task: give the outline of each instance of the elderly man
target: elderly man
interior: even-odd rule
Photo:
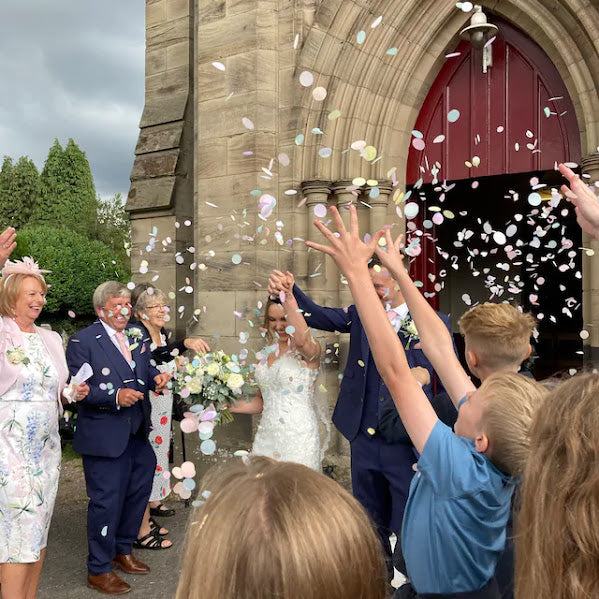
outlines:
[[[112,570],[113,566],[127,573],[140,574],[149,572],[150,568],[132,556],[132,544],[135,539],[150,495],[156,459],[148,438],[150,423],[149,390],[164,390],[170,376],[159,372],[152,364],[149,346],[140,328],[128,324],[131,311],[129,290],[117,281],[107,281],[98,286],[93,295],[93,304],[99,320],[71,337],[66,351],[67,363],[73,376],[85,362],[92,366],[93,374],[88,381],[90,393],[79,405],[77,423],[73,444],[74,449],[82,455],[88,498],[88,586],[107,594],[124,594],[132,588]]]

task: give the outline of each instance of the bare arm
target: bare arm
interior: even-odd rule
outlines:
[[[310,366],[317,367],[320,362],[321,348],[320,343],[315,340],[310,333],[309,328],[294,296],[293,291],[293,286],[294,282],[291,273],[287,273],[287,281],[285,286],[279,295],[286,315],[287,325],[293,327],[293,332],[291,333],[292,345],[297,350]]]
[[[359,234],[355,206],[350,206],[350,233],[346,230],[336,208],[331,209],[339,234],[337,238],[320,220],[314,223],[329,242],[329,246],[307,242],[308,246],[330,255],[347,278],[362,323],[364,327],[377,368],[389,390],[406,429],[416,449],[422,451],[430,434],[438,419],[426,396],[412,374],[406,359],[404,350],[389,320],[372,284],[368,271],[367,264],[382,234],[381,230],[365,245],[361,240]]]
[[[594,192],[572,170],[563,164],[559,164],[559,169],[562,175],[566,177],[570,186],[562,185],[561,190],[574,205],[578,223],[583,230],[595,238],[599,239],[599,202]]]
[[[442,381],[445,388],[456,407],[461,399],[465,396],[466,392],[476,390],[470,378],[461,365],[454,351],[453,340],[446,326],[416,287],[404,265],[403,258],[399,250],[402,235],[393,242],[389,229],[385,231],[387,252],[377,246],[376,251],[382,263],[399,285],[418,330],[423,351]]]
[[[234,405],[229,406],[229,412],[233,413],[248,414],[260,414],[263,410],[263,399],[260,391],[258,390],[256,394],[247,400],[244,398],[239,398]]]

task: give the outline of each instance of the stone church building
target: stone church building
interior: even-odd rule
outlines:
[[[539,316],[538,362],[544,374],[560,368],[578,368],[599,351],[599,276],[597,243],[582,236],[563,200],[559,207],[557,161],[575,163],[591,182],[599,180],[599,2],[595,0],[491,0],[480,3],[490,27],[470,2],[435,0],[146,0],[146,97],[127,205],[131,217],[133,238],[132,267],[140,280],[151,280],[173,295],[173,325],[181,332],[192,330],[228,352],[259,348],[260,302],[265,302],[267,276],[273,268],[293,271],[299,285],[321,304],[340,307],[352,302],[347,287],[333,265],[315,252],[307,252],[302,241],[320,236],[311,221],[327,206],[356,203],[363,231],[373,232],[389,222],[397,233],[406,229],[417,248],[411,268],[433,305],[452,315],[452,324],[475,301],[510,299]],[[348,340],[334,334],[321,334],[326,364],[322,382],[333,406]],[[338,438],[332,449],[344,450]]]

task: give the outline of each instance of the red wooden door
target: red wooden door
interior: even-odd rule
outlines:
[[[553,169],[556,162],[567,161],[579,163],[581,155],[579,131],[571,99],[556,68],[540,47],[514,26],[491,14],[489,20],[500,28],[493,46],[493,66],[483,75],[481,50],[474,50],[468,42],[461,42],[453,53],[460,54],[447,59],[424,102],[415,125],[407,163],[407,185],[413,187],[411,200],[419,204],[417,188],[422,184],[505,174],[547,170]],[[434,244],[435,228],[421,203],[419,214],[407,225],[414,233],[422,235],[421,253],[412,264],[412,273],[415,279],[422,281],[432,304],[438,306],[437,293],[433,297],[435,283],[428,274],[437,272],[437,255]]]

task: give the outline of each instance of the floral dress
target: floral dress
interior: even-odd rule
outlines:
[[[58,484],[61,459],[61,447],[58,429],[58,411],[57,396],[59,380],[57,371],[40,338],[37,333],[22,333],[25,359],[21,364],[20,373],[16,381],[0,398],[0,563],[14,562],[31,563],[39,560],[41,551],[46,545]]]
[[[151,411],[151,431],[149,437],[150,442],[154,450],[157,460],[152,489],[149,501],[160,501],[169,495],[171,491],[169,479],[164,476],[169,476],[169,452],[171,433],[171,426],[173,402],[172,390],[165,389],[160,395],[150,391]],[[175,360],[157,365],[158,371],[172,373],[175,369]],[[161,334],[162,345],[166,344],[165,336]]]

